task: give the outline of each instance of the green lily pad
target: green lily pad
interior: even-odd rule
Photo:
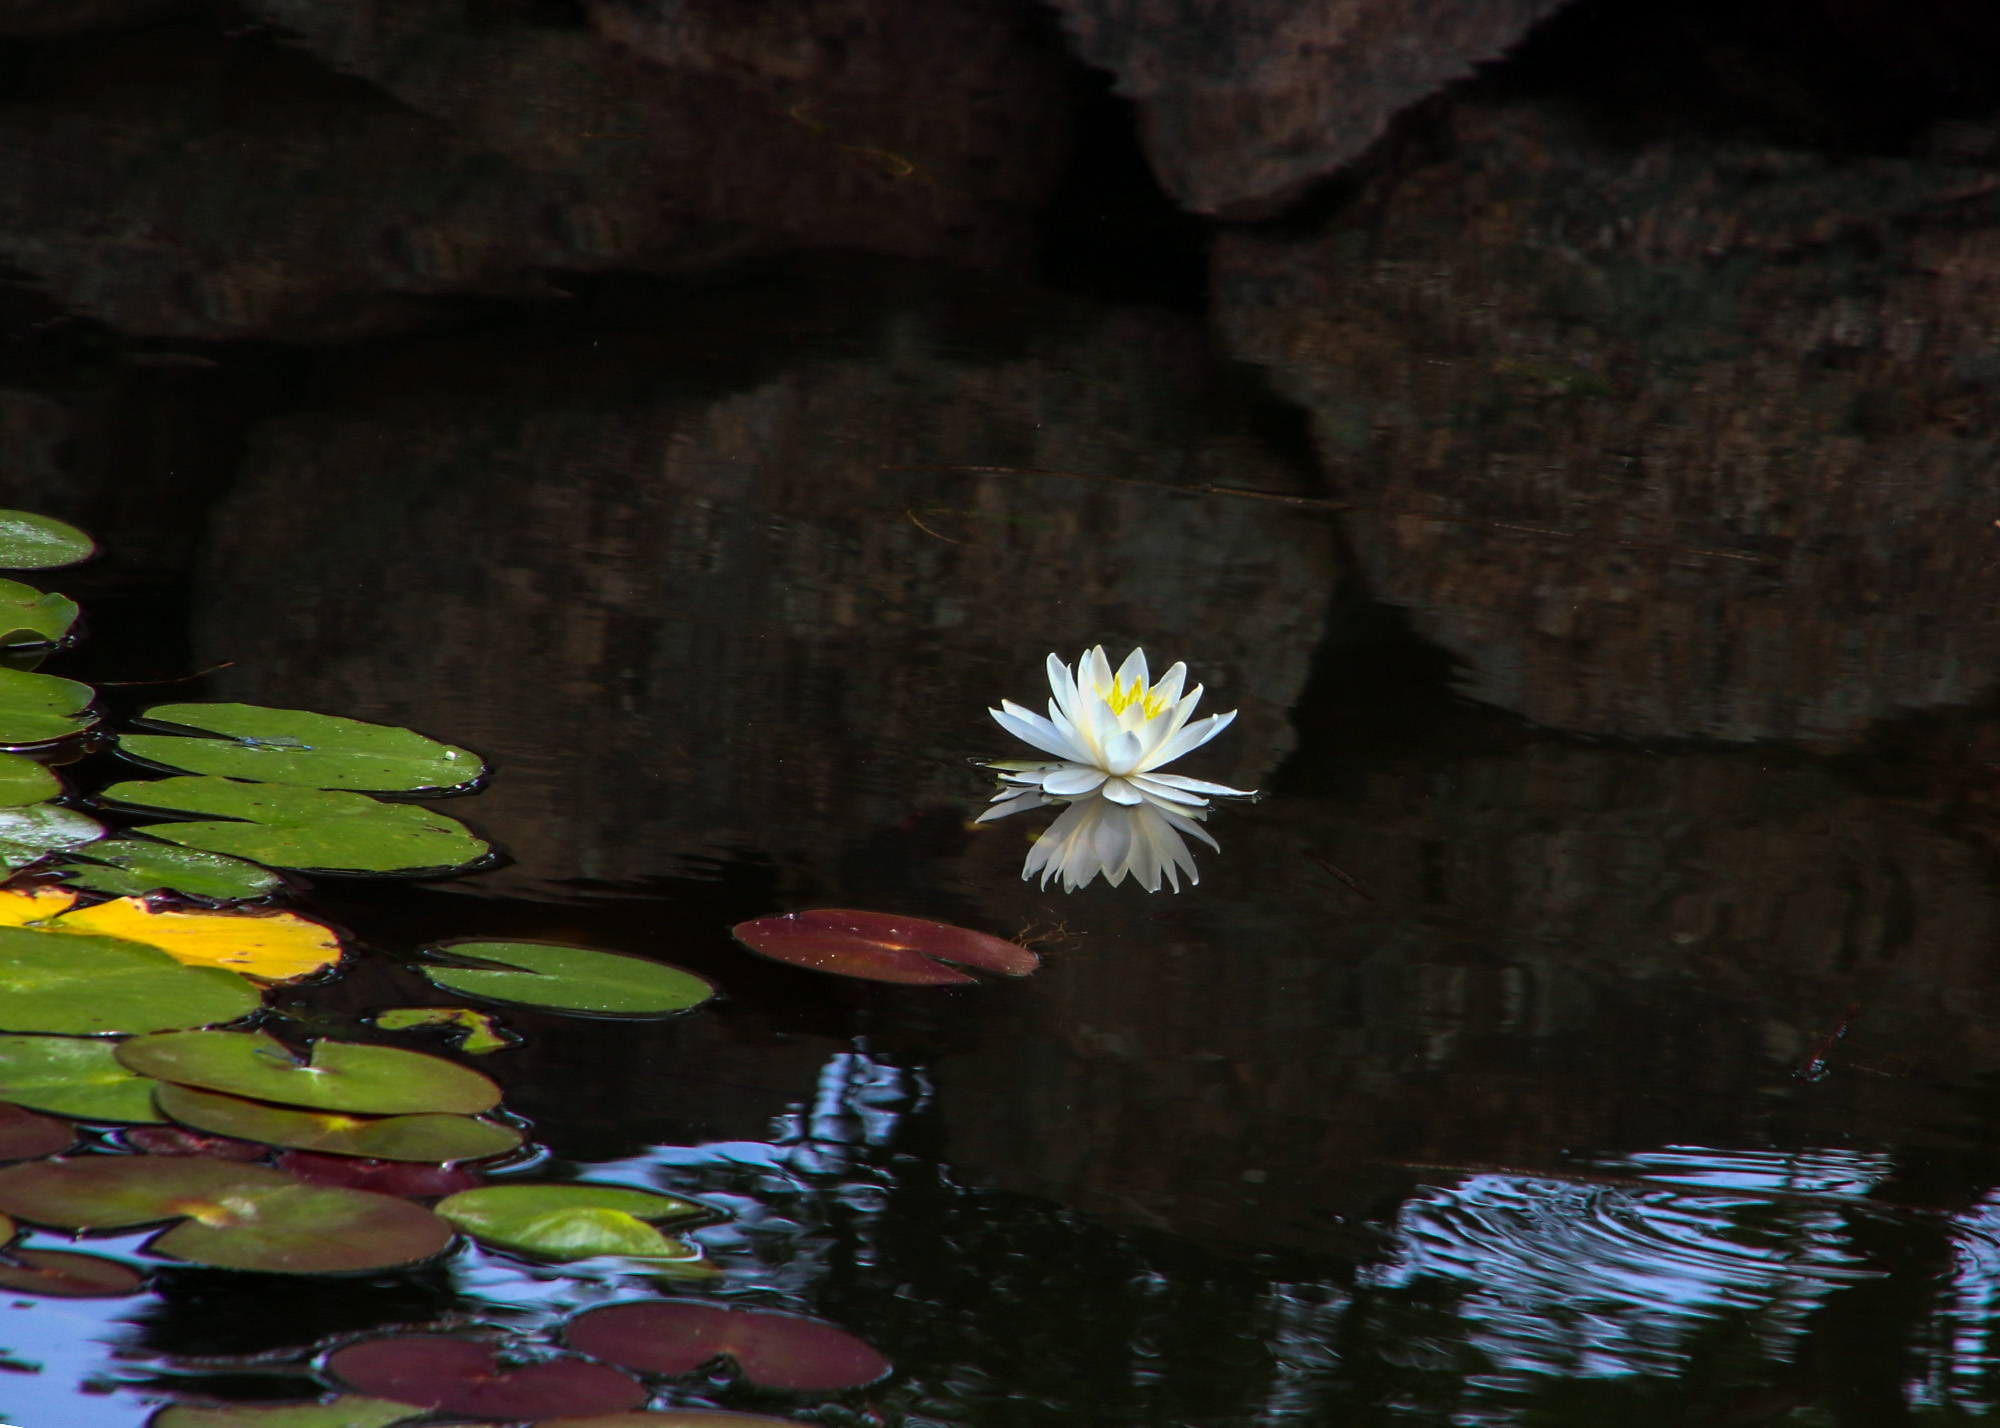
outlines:
[[[76,734],[96,723],[96,716],[89,711],[96,692],[88,685],[66,679],[0,666],[0,746],[17,747],[46,743]]]
[[[238,974],[215,967],[185,965],[160,949],[114,938],[0,927],[0,1030],[77,1036],[120,1032],[133,1033],[202,1026],[236,1020],[261,1005],[261,992]]]
[[[482,1055],[506,1049],[518,1043],[520,1038],[504,1029],[493,1016],[464,1007],[406,1007],[386,1010],[373,1018],[374,1024],[384,1030],[400,1030],[432,1025],[453,1028],[460,1032],[456,1049],[470,1055]]]
[[[248,859],[271,866],[312,871],[382,873],[457,869],[487,856],[490,847],[455,820],[414,805],[385,803],[358,793],[240,782],[211,775],[116,783],[102,795],[114,803],[243,821],[166,823],[148,827],[147,834],[185,846]]]
[[[304,711],[229,703],[209,704],[185,703],[156,706],[141,716],[148,725],[200,730],[223,738],[194,738],[139,734],[122,736],[119,748],[137,758],[195,774],[224,776],[319,789],[383,792],[446,791],[466,787],[484,774],[483,762],[470,751],[440,743],[408,729]]]
[[[282,879],[267,868],[236,858],[148,840],[121,838],[104,840],[90,846],[86,854],[66,860],[60,870],[69,886],[120,896],[138,896],[163,889],[214,901],[237,901],[265,897],[281,885]]]
[[[96,550],[95,542],[84,532],[66,523],[47,516],[14,510],[0,510],[0,569],[45,569],[75,564],[89,558]]]
[[[430,951],[447,957],[499,964],[494,969],[431,964],[420,968],[432,984],[459,994],[565,1012],[611,1016],[669,1016],[692,1008],[714,996],[714,986],[691,972],[643,958],[560,945],[514,941],[464,941],[442,944]]]
[[[343,1395],[325,1403],[240,1404],[212,1407],[177,1404],[168,1406],[150,1420],[146,1428],[383,1428],[429,1414],[429,1408],[358,1395]]]
[[[442,1058],[398,1048],[324,1040],[312,1042],[309,1062],[301,1063],[288,1048],[262,1032],[189,1032],[134,1038],[117,1046],[118,1059],[129,1068],[157,1079],[290,1106],[363,1115],[397,1115],[415,1113],[477,1114],[499,1104],[500,1089],[482,1074]]]
[[[699,1259],[700,1247],[656,1229],[650,1221],[708,1218],[714,1213],[706,1206],[676,1197],[620,1187],[573,1183],[488,1186],[460,1192],[438,1203],[436,1212],[483,1243],[565,1262],[604,1255],[665,1260]]]
[[[337,1155],[432,1164],[488,1158],[518,1149],[523,1139],[518,1131],[496,1122],[464,1115],[418,1114],[361,1117],[342,1113],[303,1110],[162,1082],[154,1094],[159,1109],[182,1124],[204,1132],[284,1147]]]
[[[0,1098],[41,1111],[91,1121],[152,1123],[164,1120],[153,1104],[154,1081],[131,1071],[116,1059],[116,1043],[99,1038],[0,1035]]]
[[[19,582],[0,579],[0,646],[12,646],[59,643],[69,632],[80,613],[76,602],[60,594],[46,593]]]
[[[61,781],[51,770],[34,760],[18,754],[0,753],[0,807],[15,808],[41,803],[58,795],[62,790]]]
[[[40,1225],[71,1230],[108,1230],[135,1228],[171,1219],[183,1221],[151,1241],[150,1249],[191,1262],[225,1268],[294,1273],[336,1273],[385,1268],[429,1258],[443,1250],[453,1237],[450,1224],[413,1202],[370,1192],[314,1184],[266,1167],[207,1158],[128,1155],[32,1162],[0,1170],[0,1211]]]
[[[65,852],[94,843],[103,838],[105,829],[96,821],[74,810],[47,803],[39,803],[23,807],[0,807],[0,864],[14,870],[27,866],[54,852]]]
[[[144,1280],[139,1272],[123,1262],[101,1256],[62,1250],[14,1249],[0,1260],[0,1289],[10,1294],[33,1294],[59,1298],[94,1298],[125,1297],[141,1292]]]

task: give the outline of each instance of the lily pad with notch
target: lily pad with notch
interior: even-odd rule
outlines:
[[[99,1298],[126,1297],[140,1293],[144,1286],[143,1275],[131,1266],[107,1257],[71,1251],[32,1249],[13,1249],[0,1254],[0,1291],[58,1298]]]
[[[101,796],[110,802],[142,809],[202,815],[203,820],[149,825],[146,834],[181,845],[283,868],[339,873],[434,873],[462,868],[489,856],[490,847],[456,820],[415,805],[383,802],[360,793],[242,782],[215,776],[184,776],[151,781],[129,781],[110,786]]]
[[[8,509],[0,511],[0,569],[46,569],[76,564],[89,558],[96,550],[95,542],[89,535],[72,525],[48,516]]]
[[[153,907],[142,899],[130,896],[63,913],[45,925],[49,931],[109,936],[160,948],[184,964],[219,967],[266,982],[290,981],[323,971],[339,962],[342,954],[339,940],[329,928],[286,911],[209,912]]]
[[[39,1225],[78,1231],[130,1230],[165,1221],[179,1221],[149,1242],[151,1251],[214,1267],[285,1273],[337,1273],[381,1269],[431,1258],[450,1245],[451,1225],[412,1201],[346,1188],[316,1185],[267,1167],[206,1158],[123,1155],[33,1162],[0,1169],[0,1211]]]
[[[0,927],[0,1031],[47,1033],[72,1036],[163,1031],[231,1022],[258,1008],[261,992],[246,980],[221,968],[184,965],[160,949],[113,938]]]
[[[468,1055],[483,1055],[507,1049],[519,1043],[522,1038],[505,1029],[492,1015],[461,1007],[404,1007],[385,1010],[371,1019],[381,1030],[403,1030],[436,1025],[457,1034],[457,1049]]]
[[[913,985],[969,985],[977,980],[947,963],[1018,977],[1033,973],[1041,963],[1036,954],[1015,943],[958,926],[896,914],[844,909],[819,909],[753,919],[736,925],[731,932],[749,950],[770,959],[818,971],[868,980]]]
[[[669,1261],[699,1259],[700,1247],[657,1229],[653,1221],[703,1221],[716,1216],[710,1207],[674,1196],[622,1187],[571,1182],[551,1184],[513,1184],[486,1186],[452,1195],[438,1204],[436,1212],[484,1244],[563,1262],[608,1255]]]
[[[463,995],[574,1014],[614,1017],[664,1017],[694,1008],[715,995],[714,985],[688,971],[641,957],[539,942],[463,940],[439,944],[425,951],[429,962],[419,968],[435,986]]]
[[[33,1159],[61,1153],[75,1144],[78,1138],[76,1128],[66,1122],[29,1110],[18,1104],[0,1101],[0,1161]]]
[[[569,1321],[563,1330],[566,1342],[577,1351],[644,1373],[682,1375],[720,1358],[730,1359],[746,1381],[763,1388],[792,1391],[829,1391],[858,1387],[880,1379],[892,1370],[890,1362],[871,1346],[829,1322],[773,1311],[738,1309],[691,1299],[633,1301],[589,1310]]]
[[[0,647],[17,648],[23,646],[59,644],[69,635],[80,613],[78,605],[66,596],[44,592],[19,582],[0,578]]]
[[[213,902],[240,901],[266,897],[283,885],[281,875],[250,861],[147,839],[113,838],[90,844],[85,852],[66,858],[58,870],[70,886],[117,896],[138,896],[164,889]]]
[[[157,1083],[130,1070],[116,1059],[116,1043],[101,1038],[45,1035],[0,1035],[0,1097],[37,1110],[89,1121],[153,1123],[164,1119],[154,1106],[152,1092]]]
[[[42,803],[59,795],[63,791],[59,777],[41,763],[20,754],[0,753],[0,807],[16,808]]]
[[[50,803],[39,803],[27,806],[0,807],[0,864],[12,869],[23,868],[53,853],[67,853],[94,843],[104,836],[105,829],[93,819],[77,811]]]
[[[412,1404],[452,1417],[527,1422],[563,1415],[611,1413],[640,1407],[650,1395],[637,1379],[619,1369],[568,1356],[512,1365],[504,1363],[494,1342],[430,1334],[408,1334],[365,1340],[336,1349],[324,1362],[331,1376],[369,1395]]]
[[[159,1110],[183,1125],[211,1134],[326,1154],[431,1164],[492,1158],[518,1149],[524,1140],[519,1131],[500,1123],[470,1116],[443,1114],[365,1116],[301,1109],[163,1082],[154,1093]]]
[[[145,1428],[385,1428],[427,1415],[428,1409],[359,1395],[343,1395],[324,1403],[233,1404],[212,1406],[173,1403],[150,1419]]]
[[[194,1032],[137,1037],[118,1046],[118,1059],[131,1069],[158,1079],[232,1095],[310,1109],[364,1115],[396,1115],[420,1113],[477,1114],[498,1105],[501,1091],[487,1076],[442,1058],[399,1048],[326,1040],[312,1042],[308,1059],[301,1060],[279,1041],[261,1032]]]
[[[126,734],[119,739],[120,750],[145,762],[193,774],[222,776],[318,789],[370,792],[441,793],[468,788],[485,773],[483,762],[471,751],[441,743],[409,729],[299,710],[230,703],[157,705],[140,716],[145,726],[197,731],[214,737],[188,737],[184,735]]]
[[[96,693],[90,686],[72,680],[0,666],[0,746],[13,748],[34,746],[54,742],[85,731],[98,721],[91,708]]]

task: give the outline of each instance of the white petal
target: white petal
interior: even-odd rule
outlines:
[[[1146,657],[1142,648],[1134,647],[1116,673],[1116,682],[1120,687],[1136,685],[1137,689],[1143,693],[1147,687],[1149,679]]]
[[[1105,783],[1102,791],[1104,797],[1114,804],[1127,806],[1136,805],[1144,801],[1144,796],[1139,790],[1122,778],[1111,778]]]
[[[1004,792],[993,800],[993,805],[976,819],[975,823],[989,822],[1020,812],[1043,806],[1049,802],[1036,790],[1025,790],[1017,793]]]
[[[1157,775],[1129,775],[1127,781],[1145,797],[1170,805],[1181,805],[1197,808],[1207,807],[1207,801],[1199,795],[1169,786]]]
[[[1123,807],[1107,803],[1100,806],[1097,816],[1093,821],[1093,834],[1096,856],[1114,885],[1125,875],[1132,849],[1134,813]]]
[[[1078,720],[1078,691],[1076,681],[1070,669],[1052,652],[1047,658],[1046,669],[1054,701],[1073,724]]]
[[[1170,763],[1204,744],[1216,736],[1234,720],[1236,711],[1215,715],[1188,725],[1163,743],[1148,758],[1142,771],[1147,772]]]
[[[1138,735],[1128,730],[1120,730],[1107,740],[1103,749],[1104,760],[1103,767],[1111,773],[1121,775],[1132,771],[1139,763],[1144,753],[1144,746]]]
[[[1061,797],[1079,797],[1090,793],[1104,783],[1107,776],[1103,770],[1080,765],[1065,767],[1042,778],[1041,787],[1045,793]]]
[[[1215,796],[1240,797],[1254,796],[1257,790],[1240,790],[1219,784],[1180,775],[1157,773],[1149,773],[1143,777],[1148,781],[1191,793]]]
[[[1053,724],[1030,711],[1003,699],[1003,709],[988,711],[1000,726],[1015,737],[1032,746],[1066,760],[1081,761],[1087,752],[1077,748],[1073,740],[1066,737]]]
[[[1188,670],[1183,662],[1176,662],[1153,687],[1151,695],[1160,704],[1170,707],[1178,702],[1181,698]]]
[[[1184,833],[1191,834],[1219,853],[1219,844],[1197,822],[1174,811],[1154,806],[1162,818],[1172,827]]]
[[[1077,680],[1080,690],[1108,690],[1112,681],[1112,670],[1103,648],[1100,644],[1088,651],[1078,663]]]

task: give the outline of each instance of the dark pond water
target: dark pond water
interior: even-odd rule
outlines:
[[[728,150],[740,180],[666,252],[576,237],[621,171],[593,150],[507,149],[466,75],[569,104],[527,48],[481,50],[439,15],[332,39],[279,4],[0,46],[0,161],[16,175],[0,231],[0,499],[91,525],[108,558],[51,583],[85,601],[93,638],[49,669],[112,683],[118,708],[183,696],[304,707],[414,727],[489,757],[492,787],[450,809],[509,852],[504,867],[446,883],[319,879],[301,901],[361,949],[345,976],[289,998],[298,1025],[356,1035],[361,1014],[437,999],[395,956],[439,937],[502,932],[649,955],[701,972],[724,996],[683,1020],[613,1024],[505,1011],[522,1045],[481,1060],[543,1147],[537,1170],[699,1196],[731,1217],[698,1233],[737,1302],[818,1312],[880,1346],[898,1371],[875,1389],[798,1399],[685,1381],[663,1397],[836,1425],[1862,1425],[1978,1419],[2000,1399],[2000,506],[2000,178],[1979,12],[1788,25],[1809,7],[1646,9],[1620,30],[1601,5],[1411,112],[1355,166],[1255,222],[1192,217],[1153,183],[1126,108],[1079,66],[1056,71],[1067,138],[1005,130],[1003,156],[1054,144],[1044,186],[870,208],[784,148]],[[137,1426],[168,1400],[311,1398],[315,1346],[380,1327],[487,1324],[533,1333],[592,1303],[658,1293],[647,1281],[468,1249],[414,1272],[322,1281],[164,1267],[138,1300],[0,1300],[0,1419],[29,1428]],[[1237,724],[1186,768],[1269,796],[1218,810],[1196,888],[1041,890],[1019,868],[1045,814],[972,827],[992,784],[969,759],[1016,756],[987,706],[1040,700],[1043,658],[1100,644],[1185,661]],[[1031,941],[1040,973],[963,990],[881,988],[756,961],[727,936],[742,918],[818,905],[912,912]],[[578,36],[568,7],[495,6],[477,36]],[[562,226],[479,145],[580,186]],[[450,192],[388,252],[370,226]],[[1876,57],[1886,78],[1867,106],[1839,98]]]

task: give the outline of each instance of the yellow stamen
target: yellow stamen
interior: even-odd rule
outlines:
[[[1148,720],[1159,717],[1166,710],[1166,703],[1154,689],[1149,689],[1135,678],[1129,687],[1125,686],[1115,676],[1108,694],[1100,685],[1098,692],[1114,715],[1122,714],[1135,700],[1140,702],[1143,713]]]

